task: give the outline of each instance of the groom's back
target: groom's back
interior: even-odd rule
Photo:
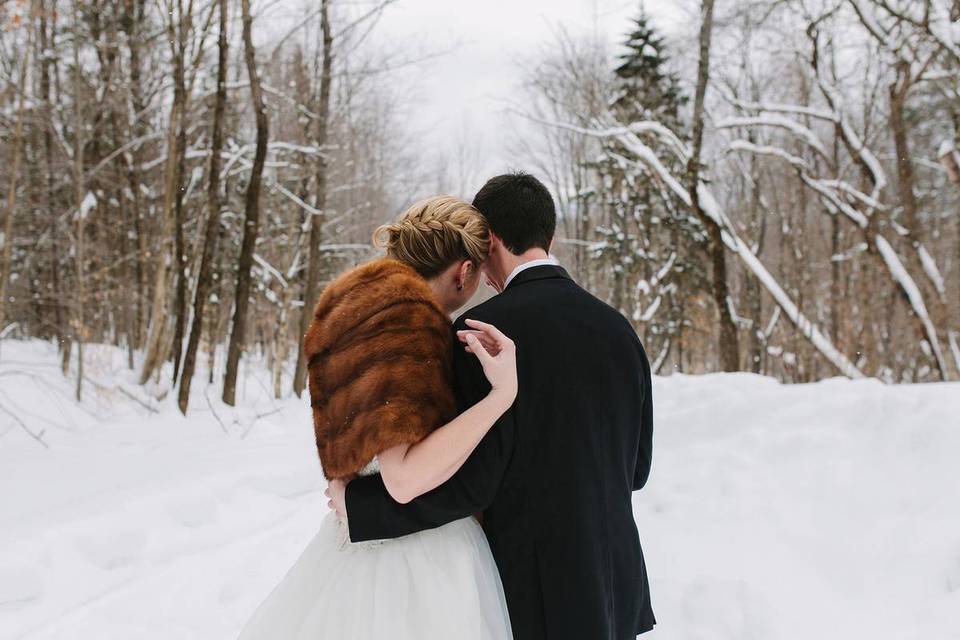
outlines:
[[[491,322],[513,338],[517,345],[520,392],[513,411],[515,429],[512,456],[493,504],[485,514],[485,526],[501,570],[517,638],[629,638],[653,626],[645,569],[631,506],[631,492],[643,485],[649,472],[652,440],[652,420],[649,367],[640,342],[631,326],[620,314],[579,287],[558,267],[538,265],[520,273],[504,293],[472,310],[468,316]]]

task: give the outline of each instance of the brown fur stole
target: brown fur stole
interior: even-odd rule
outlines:
[[[409,266],[391,259],[379,259],[346,272],[326,287],[317,304],[304,342],[316,442],[323,470],[327,478],[341,478],[358,472],[380,452],[400,444],[417,442],[452,418],[456,409],[452,389],[452,325],[426,281]]]

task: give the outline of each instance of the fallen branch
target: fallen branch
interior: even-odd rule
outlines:
[[[207,390],[205,389],[203,394],[207,404],[212,414],[218,423],[222,430],[225,435],[229,435],[229,432],[226,426],[215,411],[207,393]]]
[[[42,438],[44,431],[37,433],[32,432],[28,426],[15,414],[2,405],[0,405],[0,411],[6,414],[18,424],[27,435],[45,448],[49,450],[50,446]]]

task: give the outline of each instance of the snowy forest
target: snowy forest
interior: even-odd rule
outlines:
[[[664,35],[640,4],[619,43],[560,27],[537,59],[525,61],[523,94],[503,115],[526,124],[510,141],[516,166],[538,174],[552,188],[561,214],[555,252],[579,282],[631,318],[659,374],[746,370],[797,383],[840,375],[906,383],[960,378],[960,154],[960,4],[951,0],[768,0],[704,3],[695,6],[687,33]],[[269,363],[275,397],[303,391],[305,366],[299,342],[320,289],[341,270],[371,257],[370,232],[419,197],[464,187],[471,156],[468,140],[451,141],[447,165],[416,161],[423,153],[402,117],[412,98],[390,79],[422,54],[378,49],[377,18],[391,3],[189,0],[8,0],[1,5],[3,219],[0,309],[1,339],[37,338],[57,344],[63,368],[83,397],[85,344],[122,347],[140,383],[175,395],[186,413],[199,361],[226,404],[234,404],[238,367],[252,353]],[[282,3],[300,18],[280,27],[269,12]]]

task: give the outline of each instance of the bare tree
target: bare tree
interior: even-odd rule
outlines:
[[[322,40],[322,53],[321,74],[316,119],[316,145],[319,150],[316,161],[315,201],[313,207],[318,212],[310,215],[308,262],[303,289],[303,297],[300,317],[298,349],[293,384],[294,393],[299,397],[305,388],[306,374],[306,361],[303,349],[303,341],[316,303],[321,257],[321,245],[323,241],[323,226],[326,218],[328,166],[326,146],[327,142],[330,114],[333,50],[333,38],[329,17],[329,0],[321,0],[320,13]]]
[[[220,211],[221,205],[220,190],[221,154],[223,143],[224,114],[226,106],[226,90],[228,55],[227,20],[227,0],[219,0],[219,24],[217,82],[215,96],[207,195],[209,211],[203,238],[203,246],[194,298],[192,325],[185,355],[178,396],[178,405],[182,413],[186,414],[196,362],[196,357],[203,329],[205,306],[210,293],[218,232],[220,225]]]
[[[171,264],[179,269],[178,257],[173,236],[176,232],[176,204],[180,195],[182,165],[179,161],[181,140],[180,135],[187,99],[184,66],[186,35],[192,11],[193,1],[189,0],[186,12],[179,1],[175,11],[172,0],[166,0],[166,31],[169,42],[174,70],[174,92],[166,133],[166,154],[164,165],[162,220],[159,242],[160,246],[155,256],[153,298],[150,314],[150,326],[140,378],[141,384],[145,383],[159,368],[168,356],[174,328],[174,320],[168,312],[172,302],[167,296],[175,276],[170,273]]]
[[[699,56],[698,75],[694,103],[692,152],[688,161],[686,181],[692,208],[707,230],[709,238],[708,247],[712,260],[714,302],[720,319],[718,341],[721,368],[725,371],[739,371],[739,348],[736,322],[731,311],[733,302],[729,291],[725,250],[719,221],[712,219],[703,209],[700,202],[699,189],[706,92],[709,79],[710,43],[713,27],[714,0],[702,0],[701,5],[701,24],[699,40]]]
[[[27,87],[27,73],[29,65],[29,58],[32,51],[33,29],[32,19],[26,27],[26,54],[20,61],[18,74],[17,95],[17,113],[9,183],[6,206],[6,215],[4,226],[2,261],[0,265],[0,330],[4,329],[7,309],[7,289],[11,271],[14,222],[16,207],[16,197],[22,153],[23,133],[25,110],[24,104]],[[34,9],[31,4],[31,14]]]
[[[249,0],[242,0],[244,56],[250,85],[251,100],[256,121],[256,148],[246,193],[244,228],[240,254],[238,259],[237,278],[232,330],[228,351],[223,393],[223,402],[234,406],[239,362],[245,337],[251,282],[251,271],[259,227],[259,203],[263,170],[267,152],[268,134],[268,119],[257,67],[255,50],[252,39],[252,19]]]
[[[596,29],[559,26],[551,43],[525,63],[525,96],[510,111],[526,116],[508,151],[549,183],[558,203],[557,254],[581,284],[623,311],[645,343],[655,370],[695,373],[740,367],[789,382],[840,374],[907,382],[953,379],[960,375],[960,316],[951,312],[960,298],[960,80],[960,52],[954,31],[960,10],[952,0],[801,0],[722,3],[703,1],[701,20],[682,25],[676,38],[639,19],[624,23],[624,41],[612,44]],[[338,272],[372,256],[370,232],[413,200],[443,186],[466,189],[480,148],[454,139],[443,171],[420,160],[431,155],[402,119],[405,95],[394,72],[411,57],[383,47],[373,26],[389,0],[365,6],[331,0],[307,3],[294,21],[286,3],[218,0],[27,0],[3,5],[10,27],[0,33],[0,70],[7,81],[0,115],[3,194],[0,215],[0,325],[26,338],[58,341],[64,375],[77,375],[78,393],[86,396],[91,343],[120,349],[158,398],[175,385],[182,412],[202,382],[235,402],[239,366],[245,354],[264,353],[275,395],[305,387],[301,341],[321,287]],[[265,43],[253,51],[251,11],[280,29],[257,32]],[[227,30],[234,3],[246,27]],[[700,35],[698,48],[679,47]]]
[[[85,191],[84,168],[84,151],[85,139],[84,132],[83,91],[80,58],[80,36],[79,32],[80,18],[79,0],[75,0],[73,7],[74,64],[73,85],[74,92],[75,142],[73,165],[75,192],[76,220],[75,256],[76,260],[76,274],[75,329],[74,334],[77,347],[77,359],[76,398],[79,402],[82,397],[84,370],[84,359],[83,350],[85,338],[85,322],[84,313],[86,298],[86,279],[84,259],[85,224],[91,208],[96,203],[89,200]]]

